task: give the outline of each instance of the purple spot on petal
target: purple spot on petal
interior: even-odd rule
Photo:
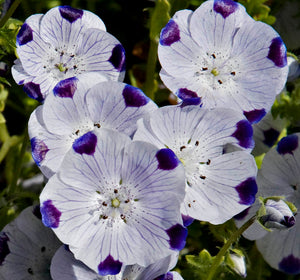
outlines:
[[[195,219],[189,216],[185,215],[182,214],[183,224],[185,227],[186,227],[192,224],[194,220]]]
[[[64,98],[73,98],[73,96],[75,92],[77,89],[77,84],[78,80],[76,77],[72,77],[64,80],[62,80],[53,88],[54,95]]]
[[[115,46],[112,51],[112,54],[108,61],[113,65],[115,69],[116,69],[120,72],[124,71],[125,69],[125,51],[122,45],[120,44],[119,44]]]
[[[188,233],[187,229],[183,226],[179,224],[177,224],[166,230],[166,231],[170,239],[169,241],[170,247],[171,249],[176,250],[182,250],[184,247],[186,242],[186,238]]]
[[[16,40],[17,44],[21,46],[33,40],[33,32],[30,26],[25,22],[21,27],[21,28],[17,35]]]
[[[263,143],[269,147],[271,147],[275,144],[277,139],[278,139],[279,133],[280,135],[279,131],[276,130],[272,128],[269,129],[265,131],[263,131],[264,136],[264,140]]]
[[[223,17],[224,18],[228,17],[231,14],[238,8],[238,4],[235,2],[231,0],[215,0],[213,8],[215,12],[220,13]]]
[[[197,93],[186,88],[181,88],[177,90],[176,95],[181,99],[197,98],[198,97]]]
[[[46,227],[57,228],[59,225],[61,213],[52,203],[52,200],[46,200],[40,208],[40,209],[42,216],[42,221],[43,223]]]
[[[43,161],[46,156],[46,155],[49,150],[47,146],[43,141],[38,139],[35,137],[34,137],[30,140],[31,142],[31,144],[32,156],[36,164],[39,166],[42,161]]]
[[[246,111],[243,112],[246,117],[251,124],[253,124],[259,122],[266,114],[266,113],[265,109],[257,109],[250,111],[246,112]]]
[[[245,148],[249,148],[253,147],[254,143],[253,139],[252,138],[253,134],[253,130],[251,124],[246,120],[240,120],[236,125],[237,129],[236,130],[232,135],[234,137],[239,141],[239,144],[240,146]]]
[[[156,153],[156,157],[158,161],[158,168],[160,169],[167,170],[171,170],[176,168],[180,162],[179,160],[173,151],[169,149],[161,149]]]
[[[99,275],[103,276],[110,275],[115,275],[119,273],[121,269],[122,265],[122,264],[120,261],[116,260],[115,261],[111,255],[109,255],[104,261],[100,263],[98,267],[98,271]]]
[[[296,257],[295,258],[292,254],[282,259],[280,263],[278,264],[278,268],[282,271],[288,274],[296,275],[296,274],[300,273],[300,259]]]
[[[293,154],[293,151],[297,149],[298,147],[298,136],[296,135],[288,135],[280,140],[277,145],[277,152],[282,155],[289,153],[289,154]]]
[[[40,102],[42,102],[44,99],[44,97],[42,93],[41,94],[40,85],[38,84],[36,84],[32,82],[25,83],[23,89],[27,95],[31,98],[35,99]]]
[[[5,259],[5,258],[10,252],[8,245],[9,238],[8,237],[5,232],[0,232],[0,265],[2,264]]]
[[[202,107],[201,98],[202,97],[194,97],[196,98],[191,98],[185,99],[181,102],[180,107],[183,108],[183,107],[192,105],[196,106],[200,105],[198,106]]]
[[[250,205],[254,203],[255,200],[255,196],[257,192],[257,186],[256,181],[254,177],[251,177],[242,182],[235,188],[239,195],[240,199],[239,203],[242,204],[246,205]]]
[[[97,136],[93,133],[90,131],[75,140],[72,147],[75,151],[76,152],[80,154],[86,154],[90,155],[94,154],[97,142]]]
[[[249,210],[251,207],[247,208],[238,214],[233,217],[237,220],[241,220],[245,218],[248,214]]]
[[[60,8],[59,6],[59,11],[62,17],[67,20],[71,23],[75,22],[78,19],[82,17],[83,13],[83,11],[79,9],[77,9],[67,6],[61,6]]]
[[[130,85],[126,85],[123,90],[122,95],[123,95],[126,106],[131,107],[140,107],[146,105],[149,101],[150,99],[139,89]]]
[[[170,272],[167,273],[156,278],[153,280],[173,280],[174,278],[173,279],[173,274]]]
[[[284,220],[281,224],[285,225],[287,228],[294,226],[296,221],[295,222],[295,217],[293,216],[284,216]]]
[[[171,19],[162,30],[160,36],[160,44],[164,46],[169,46],[176,42],[180,40],[180,32],[179,28],[177,24],[174,20]]]
[[[283,67],[287,65],[287,59],[286,48],[281,38],[279,37],[277,37],[273,39],[269,48],[269,52],[267,58],[268,58],[273,61],[275,65],[279,67]]]

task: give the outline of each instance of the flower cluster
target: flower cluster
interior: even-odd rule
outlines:
[[[59,240],[47,262],[53,279],[183,279],[178,273],[169,271],[176,265],[179,253],[185,246],[188,225],[195,219],[213,224],[222,224],[249,207],[255,202],[257,190],[257,167],[251,151],[254,147],[252,124],[258,122],[270,109],[277,95],[285,85],[288,70],[285,46],[278,34],[268,25],[254,20],[247,14],[243,6],[231,0],[208,0],[194,11],[184,10],[177,12],[161,31],[158,50],[158,55],[162,68],[160,75],[163,83],[181,99],[179,104],[159,107],[138,88],[123,82],[125,71],[125,52],[119,41],[107,32],[102,20],[90,12],[65,6],[53,8],[44,15],[39,14],[29,17],[22,26],[17,36],[17,59],[12,70],[13,77],[29,96],[43,103],[31,113],[28,125],[32,157],[48,181],[40,194],[40,211],[43,224],[51,229]],[[0,271],[6,280],[11,264],[21,261],[13,256],[18,253],[11,240],[18,239],[6,227],[0,237]],[[286,144],[282,149],[284,155],[292,154],[299,142],[292,151]],[[284,263],[291,260],[299,261],[298,254],[292,253]],[[237,268],[233,265],[240,275],[246,275],[245,267]],[[268,226],[273,223],[267,214],[263,222]],[[285,222],[292,226],[292,218]]]

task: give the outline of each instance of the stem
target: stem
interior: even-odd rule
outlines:
[[[232,234],[228,240],[223,246],[214,259],[207,277],[206,280],[212,280],[218,268],[222,261],[223,256],[225,255],[227,251],[234,242],[240,237],[243,232],[247,229],[254,223],[256,219],[256,215],[255,215],[246,222],[245,224]]]
[[[8,140],[10,136],[7,129],[6,123],[1,123],[0,126],[0,142],[4,142]]]
[[[149,41],[151,42],[150,43],[146,72],[146,79],[144,87],[144,90],[146,94],[150,99],[154,100],[155,78],[155,73],[157,61],[157,53],[158,43],[158,39],[153,39]]]
[[[0,164],[3,161],[10,149],[12,147],[16,145],[20,142],[20,138],[17,136],[12,136],[3,143],[0,150]]]
[[[14,12],[21,2],[23,0],[15,0],[10,7],[6,13],[0,21],[0,28],[2,28],[10,17],[12,16]]]
[[[21,149],[19,155],[17,163],[15,167],[14,177],[13,178],[10,185],[9,190],[10,193],[15,193],[17,189],[17,185],[20,175],[21,172],[24,155],[26,151],[27,147],[28,141],[27,133],[25,132],[23,136],[23,139],[21,138],[23,140],[21,146],[22,144]]]

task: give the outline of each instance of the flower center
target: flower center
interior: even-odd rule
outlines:
[[[211,74],[215,75],[213,76],[218,76],[219,74],[219,70],[218,72],[217,68],[213,68],[211,71]]]
[[[72,77],[82,73],[86,71],[86,66],[82,57],[78,56],[73,49],[71,50],[68,49],[66,45],[58,48],[52,49],[50,46],[48,56],[45,57],[43,64],[43,68],[45,72],[52,76],[54,80],[58,81]]]
[[[115,198],[111,200],[111,203],[112,207],[117,208],[119,207],[121,202],[120,201],[118,198]]]
[[[61,72],[62,72],[66,73],[68,69],[65,65],[66,64],[60,63],[59,64],[55,64],[55,67]]]
[[[236,83],[232,83],[236,80],[236,75],[239,74],[240,62],[239,58],[231,58],[228,54],[224,54],[218,51],[211,53],[207,53],[203,56],[197,56],[198,60],[195,61],[195,71],[194,76],[197,81],[202,84],[212,88],[212,89],[216,89],[221,87],[224,89],[228,89],[232,87]]]

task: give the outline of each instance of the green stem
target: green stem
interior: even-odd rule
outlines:
[[[12,16],[14,12],[21,2],[23,0],[15,0],[12,4],[9,9],[0,21],[0,28],[2,28],[10,17]]]
[[[0,151],[0,164],[6,156],[9,151],[11,147],[16,145],[20,142],[20,138],[17,136],[13,136],[9,138],[2,144]]]
[[[8,140],[10,136],[7,129],[6,123],[1,123],[0,126],[0,142],[4,142]]]
[[[254,223],[256,219],[256,215],[255,215],[245,223],[245,224],[232,234],[228,240],[223,246],[214,259],[207,277],[206,280],[212,280],[218,268],[222,261],[223,257],[226,253],[232,244],[241,236],[243,232],[247,229]]]
[[[26,151],[28,144],[28,139],[27,132],[25,132],[23,136],[22,143],[21,149],[18,158],[19,159],[17,162],[15,168],[14,176],[12,180],[9,188],[9,192],[12,193],[16,193],[18,185],[17,185],[19,177],[21,172],[24,155]]]
[[[146,79],[144,87],[144,90],[147,96],[153,100],[154,100],[155,84],[155,73],[157,62],[157,53],[158,43],[158,39],[153,39],[149,41],[151,42],[150,43],[146,72]]]

